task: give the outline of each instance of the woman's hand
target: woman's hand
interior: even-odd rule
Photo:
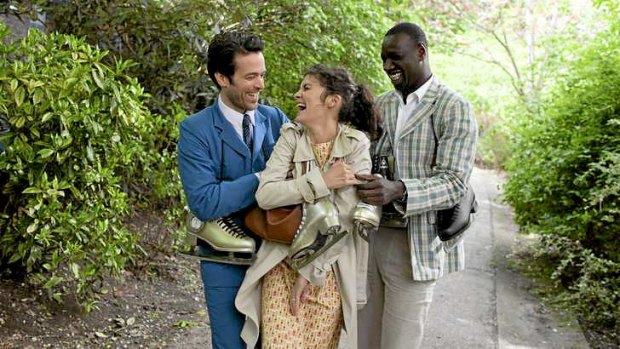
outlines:
[[[337,159],[332,165],[323,175],[323,179],[327,186],[329,190],[337,189],[348,186],[355,185],[359,183],[354,174],[351,167],[343,162],[342,159]]]
[[[290,309],[293,316],[297,316],[302,303],[306,302],[309,295],[310,290],[310,286],[309,281],[304,278],[299,274],[291,290],[290,301]]]

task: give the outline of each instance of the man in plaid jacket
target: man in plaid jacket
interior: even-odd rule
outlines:
[[[369,302],[359,313],[359,348],[380,348],[384,349],[419,348],[422,341],[425,320],[429,309],[436,280],[443,275],[444,270],[455,271],[464,269],[464,250],[462,240],[454,249],[447,250],[437,236],[436,224],[436,211],[453,207],[465,193],[474,162],[477,136],[477,125],[470,104],[462,97],[444,85],[431,73],[426,36],[421,28],[411,23],[400,23],[389,30],[384,38],[381,54],[384,69],[396,89],[379,96],[376,100],[384,115],[384,133],[374,148],[374,155],[388,157],[393,180],[366,175],[358,175],[358,179],[366,183],[358,185],[358,193],[362,200],[373,205],[394,205],[407,219],[400,227],[387,224],[385,212],[378,232],[371,235],[369,269]]]

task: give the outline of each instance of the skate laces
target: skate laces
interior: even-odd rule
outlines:
[[[222,228],[225,232],[234,237],[240,238],[246,236],[245,232],[240,228],[232,218],[228,217],[223,217],[218,219],[217,218],[216,222],[220,228]]]
[[[302,230],[306,222],[307,215],[307,211],[304,204],[303,206],[302,204],[302,215],[301,222],[299,226],[294,235],[293,240],[294,241],[298,236]]]

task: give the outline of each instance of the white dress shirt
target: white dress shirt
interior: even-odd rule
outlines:
[[[237,111],[225,104],[220,95],[218,97],[218,105],[222,113],[229,123],[231,123],[236,132],[243,142],[243,129],[242,131],[243,116],[244,114]],[[244,112],[249,115],[252,126],[256,125],[255,124],[255,110],[249,110]],[[251,127],[250,131],[253,137],[253,127]]]
[[[396,91],[401,97],[399,100],[399,104],[397,122],[395,131],[395,135],[394,139],[397,140],[399,137],[403,127],[408,119],[410,118],[413,112],[428,90],[435,75],[432,75],[425,83],[416,90],[408,95],[406,98],[406,105],[400,91]]]
[[[240,139],[244,142],[243,136],[243,132],[242,127],[244,114],[237,111],[225,104],[220,95],[218,95],[218,105],[222,113],[228,122],[232,125]],[[249,115],[252,126],[256,125],[255,124],[255,110],[249,110],[244,113]],[[253,139],[254,133],[254,127],[250,127],[250,131]],[[256,177],[260,180],[260,172],[255,172]]]

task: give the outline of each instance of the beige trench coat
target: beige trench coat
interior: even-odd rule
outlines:
[[[311,202],[322,197],[331,195],[339,211],[339,216],[342,229],[351,232],[353,227],[352,221],[353,211],[359,200],[354,186],[343,188],[330,192],[323,180],[321,173],[327,171],[333,162],[339,158],[351,165],[355,173],[370,173],[371,163],[369,150],[370,142],[364,133],[340,124],[338,134],[334,142],[330,158],[322,169],[315,167],[302,176],[302,168],[306,162],[315,160],[307,132],[301,124],[289,123],[282,126],[280,137],[263,172],[256,195],[257,202],[264,210],[304,202]],[[327,271],[333,270],[340,289],[347,341],[347,348],[357,348],[357,307],[366,303],[366,285],[368,253],[367,243],[358,235],[350,233],[299,272],[314,285],[322,285]],[[270,270],[287,257],[289,245],[264,241],[257,254],[257,260],[248,270],[236,298],[235,304],[237,309],[247,317],[241,335],[250,349],[257,345],[260,330],[262,277]],[[285,180],[291,163],[294,163],[293,180]]]

